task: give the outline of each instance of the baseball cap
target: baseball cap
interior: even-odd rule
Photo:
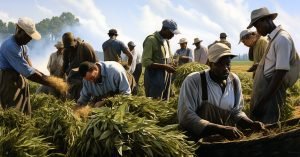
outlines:
[[[27,17],[21,17],[23,18],[19,18],[17,24],[18,26],[26,32],[26,34],[28,34],[32,39],[37,40],[41,39],[41,35],[36,29],[35,24],[33,20]]]
[[[217,43],[213,45],[208,49],[208,58],[209,62],[213,62],[214,63],[218,62],[218,60],[222,57],[226,56],[230,56],[232,58],[237,56],[233,54],[232,54],[230,50],[231,50],[228,46],[222,43]]]
[[[162,22],[163,26],[163,27],[167,28],[174,34],[180,34],[180,30],[179,32],[176,22],[171,19],[167,19]]]

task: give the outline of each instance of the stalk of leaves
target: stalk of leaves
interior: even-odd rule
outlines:
[[[186,77],[193,72],[199,72],[209,68],[208,66],[195,62],[189,62],[191,63],[187,63],[182,65],[176,69],[174,83],[175,87],[180,88],[181,86],[181,85]]]
[[[138,117],[129,112],[129,105],[124,103],[122,105],[110,108],[106,107],[102,107],[94,111],[89,122],[82,132],[81,136],[77,139],[75,143],[71,148],[68,154],[70,156],[92,157],[95,156],[150,156],[148,157],[157,156],[185,156],[192,155],[195,149],[193,144],[187,141],[182,133],[177,130],[177,126],[166,126],[165,128],[159,127],[155,125],[156,121],[154,120],[148,120],[145,118]]]

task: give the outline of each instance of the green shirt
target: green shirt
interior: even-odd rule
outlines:
[[[253,47],[253,62],[255,63],[259,63],[263,56],[268,46],[268,40],[264,37],[261,36],[257,41],[255,45]]]
[[[169,53],[170,59],[171,57],[170,48],[168,40],[166,40],[168,47],[169,52],[166,52],[166,48],[164,47],[163,40],[164,40],[159,33],[160,32],[155,32],[154,34],[147,36],[143,44],[142,64],[145,67],[147,67],[154,63],[166,64],[166,53]]]

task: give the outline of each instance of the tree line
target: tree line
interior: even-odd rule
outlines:
[[[59,16],[53,16],[52,18],[48,18],[44,19],[38,23],[36,23],[36,29],[40,32],[43,37],[44,40],[54,41],[62,37],[61,36],[62,31],[64,28],[70,26],[68,27],[78,26],[79,24],[79,19],[75,17],[72,13],[68,12],[64,12]],[[5,37],[7,36],[15,33],[15,23],[10,21],[10,22],[4,23],[0,18],[0,37]]]

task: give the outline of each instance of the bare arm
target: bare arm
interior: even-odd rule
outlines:
[[[148,67],[156,69],[163,69],[170,73],[174,73],[175,71],[175,67],[174,67],[171,65],[167,64],[153,63]]]
[[[130,66],[132,63],[133,57],[129,50],[127,49],[122,53],[126,54],[126,55],[128,58],[128,65]]]

